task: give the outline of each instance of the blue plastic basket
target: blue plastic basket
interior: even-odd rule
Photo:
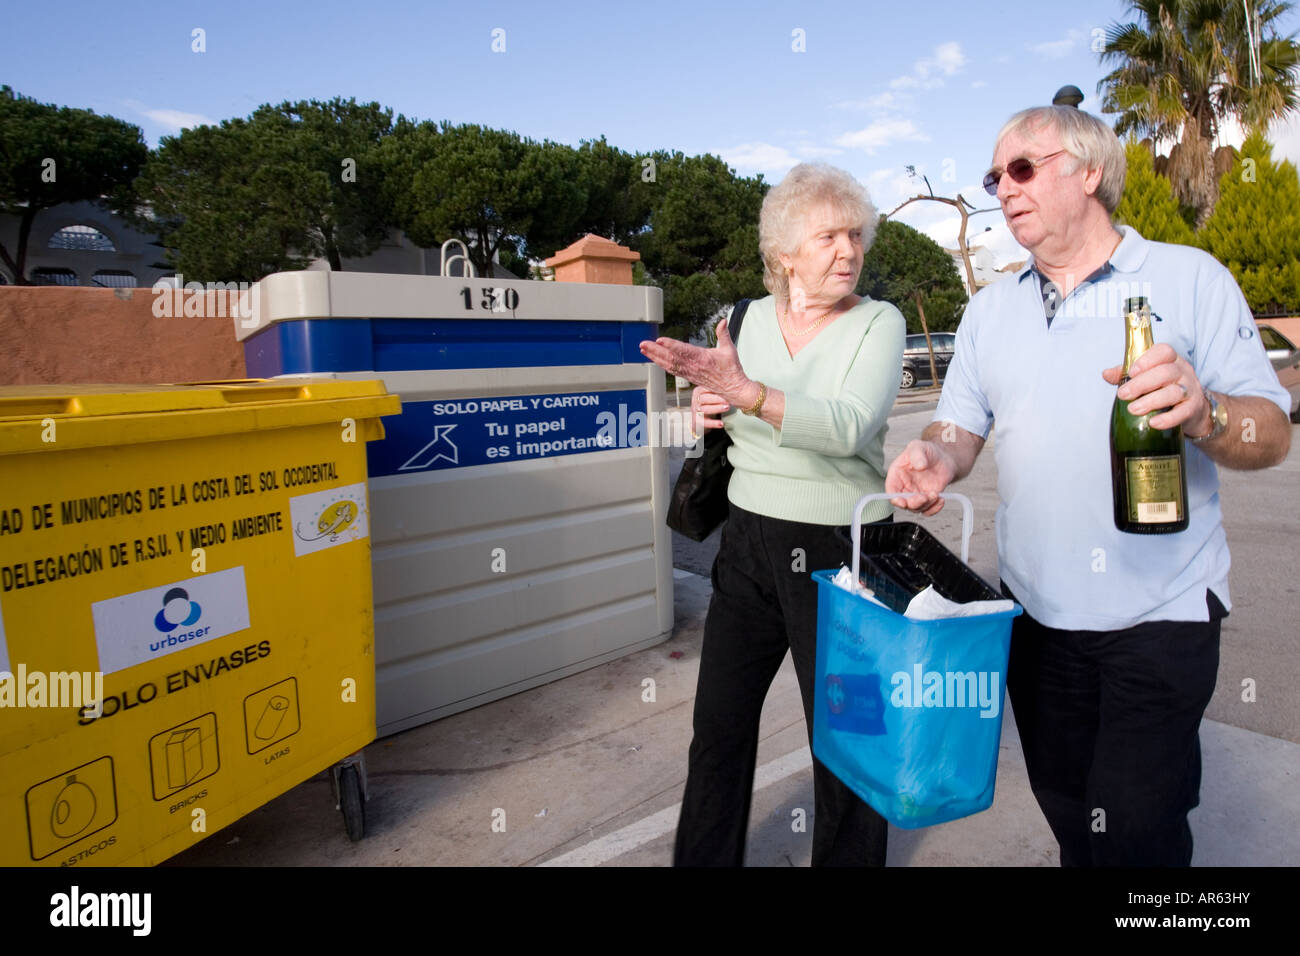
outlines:
[[[1012,620],[1022,608],[989,615],[927,621],[911,619],[833,584],[834,570],[815,571],[819,594],[813,750],[818,759],[894,826],[910,829],[949,821],[987,809],[993,802]],[[965,495],[944,494],[963,505],[962,556],[959,560],[919,527],[903,525],[912,541],[923,535],[926,561],[909,563],[914,573],[919,567],[940,592],[970,589],[971,577],[984,586],[980,599],[1001,597],[966,568],[973,511]],[[857,504],[852,525],[853,575],[857,581],[862,570],[861,516],[866,503],[891,495],[865,495]],[[867,586],[881,590],[871,571],[890,566],[879,553],[867,556]]]

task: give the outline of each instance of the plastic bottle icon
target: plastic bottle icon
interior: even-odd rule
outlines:
[[[254,735],[261,740],[271,740],[276,734],[288,711],[290,700],[282,695],[275,695],[268,702],[254,730]]]
[[[97,804],[94,792],[86,785],[76,780],[75,774],[67,776],[64,786],[55,798],[51,814],[51,828],[55,835],[61,838],[68,838],[76,835],[86,828],[94,818]]]

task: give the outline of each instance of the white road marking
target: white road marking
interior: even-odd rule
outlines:
[[[675,829],[680,813],[680,802],[543,863],[539,866],[597,866],[616,858]],[[805,746],[797,750],[756,768],[754,790],[758,791],[789,776],[811,768],[811,751]]]

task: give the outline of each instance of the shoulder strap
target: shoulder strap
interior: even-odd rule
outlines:
[[[733,343],[737,343],[744,317],[748,307],[752,300],[747,298],[738,300],[734,307],[730,318],[728,322],[728,332]]]

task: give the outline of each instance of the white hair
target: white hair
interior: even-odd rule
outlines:
[[[764,264],[764,285],[771,292],[780,296],[789,296],[788,275],[780,260],[781,253],[792,255],[807,237],[807,216],[823,204],[830,204],[840,225],[861,229],[864,251],[870,247],[876,231],[878,213],[866,189],[847,172],[823,163],[806,163],[795,166],[778,185],[768,192],[762,204],[759,226],[759,250]]]
[[[1095,196],[1112,215],[1115,211],[1122,197],[1126,173],[1126,156],[1123,147],[1113,129],[1097,117],[1069,106],[1054,105],[1027,109],[1012,116],[999,132],[994,150],[995,155],[1006,136],[1015,132],[1030,139],[1043,129],[1051,129],[1059,135],[1062,146],[1067,153],[1087,169],[1102,168],[1102,177]]]

